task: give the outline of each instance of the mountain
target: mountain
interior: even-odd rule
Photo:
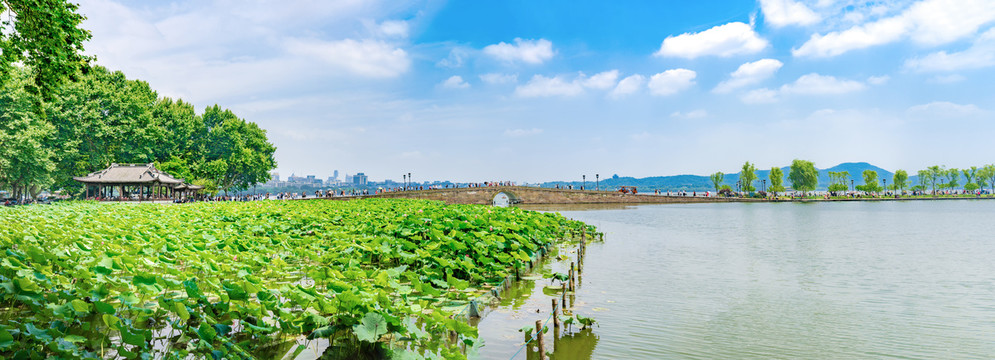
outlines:
[[[644,178],[621,177],[617,176],[600,180],[600,189],[616,190],[620,186],[636,186],[640,192],[651,192],[655,190],[668,191],[714,191],[709,176],[693,175],[681,175],[648,177]],[[829,168],[819,169],[819,177],[818,190],[825,190],[829,183],[829,171],[836,172],[847,171],[853,180],[853,185],[864,185],[862,173],[866,170],[876,171],[879,179],[886,179],[890,185],[893,176],[892,172],[866,162],[852,162],[850,163],[842,163]],[[555,181],[540,184],[545,187],[573,185],[575,189],[579,189],[583,183],[579,181],[571,182]],[[738,171],[731,173],[725,173],[723,183],[735,188],[739,177]],[[756,187],[761,188],[760,181],[768,178],[769,185],[769,169],[756,170],[757,179]],[[786,179],[791,167],[780,168],[785,176],[784,187],[790,187],[790,182]],[[592,190],[595,186],[595,182],[589,180],[586,187]],[[917,181],[914,175],[909,177],[910,186]],[[911,176],[915,171],[909,171]]]

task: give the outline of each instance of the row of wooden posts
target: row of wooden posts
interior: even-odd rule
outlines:
[[[583,272],[583,261],[586,250],[586,230],[581,231],[581,237],[578,248],[576,261],[570,263],[570,268],[568,276],[569,291],[573,293],[577,284],[576,277]],[[552,299],[552,319],[554,328],[559,329],[561,325],[558,316],[567,306],[566,296],[568,288],[566,284],[562,284],[561,298],[559,303],[563,307],[558,307],[557,299]],[[543,327],[542,320],[536,320],[535,329],[536,335],[535,340],[538,347],[539,360],[546,360],[545,344],[543,338]],[[526,335],[526,347],[530,339]]]

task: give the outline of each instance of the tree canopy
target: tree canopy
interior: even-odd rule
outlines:
[[[31,159],[34,166],[30,168],[12,166],[10,152],[18,148],[4,145],[0,153],[0,186],[9,188],[24,187],[23,182],[44,188],[63,189],[72,195],[82,187],[71,178],[105,168],[112,163],[156,163],[159,169],[190,182],[199,182],[217,190],[239,190],[267,180],[270,172],[275,166],[274,147],[267,139],[265,130],[216,105],[207,108],[202,115],[197,115],[193,106],[182,101],[161,97],[143,81],[127,79],[123,73],[94,65],[76,82],[66,83],[55,92],[51,100],[45,103],[45,119],[31,113],[29,106],[37,98],[20,87],[31,76],[27,69],[17,69],[13,73],[19,80],[5,86],[0,94],[0,114],[21,122],[4,121],[5,125],[22,124],[14,132],[1,130],[4,134],[18,134],[20,141],[32,141],[38,153],[20,155],[16,159]],[[10,141],[11,136],[0,135],[0,142]],[[9,179],[26,179],[18,182]]]
[[[865,170],[861,173],[865,184],[858,186],[857,185],[857,189],[862,191],[869,192],[877,192],[881,190],[881,187],[878,183],[878,175],[876,171],[872,170]]]
[[[815,168],[814,164],[810,161],[795,159],[792,163],[788,177],[791,182],[794,189],[804,192],[814,191],[818,183],[818,172]]]
[[[87,63],[93,58],[83,55],[83,43],[91,38],[90,32],[79,27],[85,17],[77,13],[78,5],[64,0],[0,0],[0,13],[7,11],[12,15],[0,20],[0,78],[4,83],[13,78],[12,74],[19,67],[15,64],[22,64],[31,69],[30,81],[21,83],[28,92],[41,97],[33,99],[36,105],[40,103],[39,99],[50,99],[55,90],[67,80],[75,79],[81,70],[87,69]]]
[[[786,191],[783,185],[784,174],[782,170],[778,167],[773,167],[769,173],[770,186],[767,191],[774,193],[775,197],[778,192]]]
[[[716,192],[719,191],[721,183],[722,183],[724,178],[724,174],[721,172],[717,172],[710,175],[710,180]]]
[[[906,171],[899,169],[894,172],[893,179],[893,188],[897,190],[902,191],[908,186],[908,175]]]
[[[755,190],[753,183],[757,178],[755,172],[756,170],[754,165],[747,161],[743,166],[739,178],[741,183],[741,187],[742,191],[747,192],[751,192]]]

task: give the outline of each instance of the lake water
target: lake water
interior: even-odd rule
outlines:
[[[592,331],[577,332],[556,342],[555,359],[778,358],[805,359],[986,359],[995,358],[995,200],[945,201],[794,203],[743,203],[658,205],[584,210],[565,208],[560,213],[594,225],[607,234],[604,243],[589,244],[582,280],[575,297],[577,313],[594,317],[601,324]],[[480,350],[480,359],[508,359],[522,344],[523,335],[517,329],[549,316],[550,300],[559,295],[542,293],[549,280],[524,281],[518,288],[525,293],[488,312],[478,327],[486,345]],[[548,263],[544,271],[562,271],[564,263]],[[525,360],[525,350],[515,358]]]

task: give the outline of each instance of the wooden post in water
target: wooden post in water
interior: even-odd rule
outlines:
[[[554,328],[558,328],[560,327],[560,323],[557,315],[558,311],[557,306],[557,299],[553,298],[555,299],[551,299],[552,301],[552,316],[554,327]]]
[[[536,337],[538,346],[539,360],[546,360],[545,354],[543,337],[542,330],[542,320],[536,320]]]
[[[566,284],[562,283],[561,284],[562,289],[561,294],[561,304],[564,309],[567,305],[566,300]]]
[[[569,283],[569,288],[571,292],[573,292],[575,287],[575,263],[571,261],[571,267],[569,273],[569,278],[570,276]]]

